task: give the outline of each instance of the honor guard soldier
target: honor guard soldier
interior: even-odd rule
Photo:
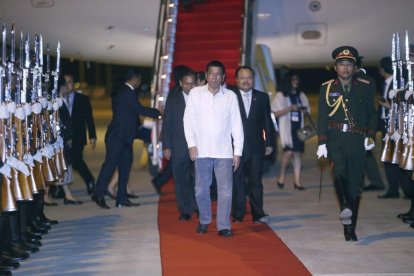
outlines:
[[[361,186],[366,155],[366,151],[374,147],[374,138],[376,127],[376,113],[374,104],[375,84],[363,77],[355,75],[356,61],[359,57],[358,52],[353,46],[343,46],[335,49],[332,53],[334,61],[334,68],[337,73],[337,77],[322,84],[320,90],[318,117],[318,145],[317,157],[329,157],[333,171],[335,189],[340,206],[340,218],[344,228],[345,241],[358,241],[355,231],[361,194]]]

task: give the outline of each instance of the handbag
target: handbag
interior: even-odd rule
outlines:
[[[317,134],[317,129],[309,113],[305,111],[304,112],[304,119],[306,122],[306,118],[308,122],[306,123],[305,121],[304,127],[301,128],[297,130],[297,133],[298,139],[302,141],[303,142],[311,138]]]

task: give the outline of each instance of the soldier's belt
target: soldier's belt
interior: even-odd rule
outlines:
[[[362,128],[354,126],[352,126],[348,124],[338,123],[333,121],[329,121],[329,129],[334,129],[343,132],[349,132],[359,134],[364,136],[366,133],[366,128]]]

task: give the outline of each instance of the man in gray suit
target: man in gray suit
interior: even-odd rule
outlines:
[[[187,100],[191,89],[196,85],[196,73],[190,69],[186,69],[183,73],[179,81],[180,87],[170,93],[167,99],[164,114],[162,129],[163,149],[164,157],[171,162],[173,176],[175,187],[177,206],[180,213],[179,220],[190,220],[193,212],[197,210],[194,187],[194,163],[190,158],[188,151],[188,147],[184,133],[183,118]]]

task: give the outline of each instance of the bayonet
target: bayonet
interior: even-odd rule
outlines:
[[[11,31],[11,54],[10,59],[12,64],[13,63],[14,65],[15,61],[15,29],[14,22],[12,22]]]
[[[398,89],[404,89],[405,87],[405,85],[403,75],[403,66],[400,53],[400,39],[399,32],[397,32],[396,37],[396,55],[397,63],[399,74],[399,85]]]
[[[406,29],[405,40],[405,47],[406,63],[407,75],[408,89],[409,91],[413,91],[413,85],[412,74],[412,70],[411,66],[412,64],[410,60],[409,51],[409,43],[408,32]]]
[[[397,68],[396,51],[396,35],[397,34],[393,33],[392,44],[392,52],[391,56],[392,60],[393,78],[393,90],[397,90],[398,89],[397,76]]]

